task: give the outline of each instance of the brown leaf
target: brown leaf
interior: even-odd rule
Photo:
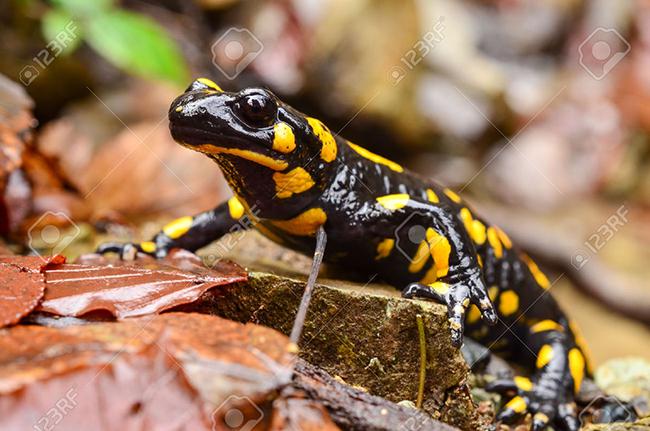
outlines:
[[[34,326],[17,326],[0,332],[0,406],[3,428],[8,424],[10,429],[32,429],[35,423],[45,429],[60,422],[67,429],[113,429],[117,430],[166,429],[211,429],[213,417],[222,423],[225,415],[238,405],[243,413],[249,409],[257,416],[243,416],[261,423],[270,420],[268,401],[273,398],[290,358],[287,352],[289,344],[287,337],[270,329],[250,324],[245,325],[216,317],[191,313],[170,313],[122,321],[71,327],[62,329]],[[323,413],[325,423],[329,418]]]
[[[331,431],[340,429],[332,420],[323,405],[313,400],[301,398],[289,397],[291,398],[280,398],[275,401],[273,405],[274,409],[271,423],[269,429],[271,431],[295,430],[308,431]]]
[[[31,312],[37,305],[43,296],[45,289],[45,283],[44,276],[38,271],[29,271],[17,264],[7,263],[10,259],[20,261],[21,257],[15,257],[7,258],[3,257],[0,266],[0,327],[15,324],[22,318]]]
[[[0,233],[4,235],[14,232],[28,213],[31,199],[31,187],[21,170],[23,154],[26,150],[26,143],[30,141],[32,136],[32,130],[36,123],[30,111],[33,104],[23,87],[0,74]]]
[[[178,251],[159,261],[149,258],[139,259],[131,262],[115,261],[109,264],[105,258],[96,255],[82,258],[83,264],[64,265],[46,272],[47,288],[44,299],[37,310],[64,316],[80,316],[93,311],[104,310],[119,319],[161,312],[180,305],[193,302],[209,289],[247,280],[246,272],[236,264],[227,262],[220,262],[212,268],[204,267],[199,258],[188,252]]]

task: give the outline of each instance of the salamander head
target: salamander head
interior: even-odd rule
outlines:
[[[237,92],[225,92],[207,78],[199,78],[193,82],[183,94],[173,101],[169,111],[170,128],[173,138],[182,145],[208,155],[220,164],[230,184],[238,195],[247,191],[265,199],[282,199],[319,194],[325,186],[338,150],[336,139],[320,121],[306,116],[280,101],[272,92],[261,88],[250,88]],[[269,197],[269,182],[275,191]]]

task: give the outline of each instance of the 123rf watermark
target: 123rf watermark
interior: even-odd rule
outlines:
[[[397,85],[405,77],[407,73],[414,69],[434,48],[438,44],[444,40],[444,29],[445,31],[444,17],[439,17],[434,23],[432,29],[423,34],[421,38],[416,41],[412,48],[407,51],[400,59],[400,63],[389,70],[389,78],[393,85]]]
[[[46,46],[37,53],[32,59],[31,64],[26,65],[19,73],[19,78],[23,85],[28,86],[37,78],[41,71],[45,70],[65,49],[69,47],[78,36],[78,29],[77,24],[73,21],[69,21],[60,32],[56,35],[54,39],[48,42]]]
[[[223,430],[242,431],[252,431],[260,421],[264,418],[264,414],[261,408],[249,398],[245,396],[241,396],[231,395],[218,407],[212,412],[212,427],[213,431]]]
[[[231,27],[226,30],[211,46],[211,50],[215,67],[229,80],[233,80],[251,64],[255,59],[262,52],[264,47],[261,41],[247,28]]]
[[[40,256],[43,261],[47,261],[47,256],[42,255],[44,250],[50,251],[48,254],[53,256],[62,253],[81,233],[81,229],[66,213],[59,211],[60,212],[47,211],[38,218],[29,228],[27,232],[28,240],[28,245],[34,255]],[[66,229],[61,227],[66,225]]]
[[[572,265],[579,270],[587,264],[591,257],[597,255],[600,250],[611,240],[618,231],[628,223],[628,216],[629,210],[624,203],[602,224],[593,232],[583,244],[583,248],[577,251],[572,257]]]
[[[57,400],[52,408],[51,408],[42,416],[38,420],[33,426],[34,431],[53,431],[63,420],[78,404],[76,400],[78,394],[76,388],[72,387],[62,397]]]
[[[579,62],[583,69],[596,80],[601,80],[607,76],[623,59],[631,50],[631,45],[616,29],[599,27],[592,32],[578,47],[579,57]]]
[[[240,217],[234,225],[230,228],[225,236],[215,244],[216,250],[205,257],[204,262],[207,266],[212,267],[221,259],[227,255],[239,242],[246,234],[250,230],[259,222],[258,215],[260,211],[256,203],[249,210]]]

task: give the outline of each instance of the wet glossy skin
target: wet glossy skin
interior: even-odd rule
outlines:
[[[100,251],[138,250],[161,257],[173,246],[196,250],[234,229],[253,228],[278,243],[309,255],[313,254],[316,230],[323,225],[328,238],[325,260],[369,277],[376,274],[402,291],[405,297],[425,297],[447,304],[453,343],[460,346],[464,332],[487,346],[530,367],[533,377],[494,382],[492,389],[506,394],[509,401],[498,417],[508,423],[527,412],[533,413],[533,429],[542,429],[547,423],[559,429],[578,429],[574,397],[587,370],[584,347],[573,326],[547,291],[551,283],[530,259],[514,247],[505,233],[479,217],[453,192],[411,173],[397,164],[369,152],[331,133],[322,123],[287,106],[265,89],[248,89],[238,93],[223,92],[214,82],[200,78],[170,105],[170,131],[176,141],[217,161],[236,196],[209,212],[172,221],[153,240],[135,245],[107,244]]]

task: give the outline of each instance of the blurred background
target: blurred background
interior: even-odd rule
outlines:
[[[650,0],[354,0],[252,1],[220,0],[166,1],[0,0],[0,227],[6,248],[21,253],[47,250],[73,256],[89,251],[106,235],[145,240],[164,220],[208,209],[230,195],[217,167],[203,156],[181,148],[169,137],[166,115],[169,104],[196,76],[208,76],[229,92],[253,85],[268,87],[293,106],[323,120],[330,128],[352,141],[395,160],[462,193],[485,217],[500,225],[548,271],[553,293],[583,330],[597,364],[617,356],[650,356],[650,168]]]

